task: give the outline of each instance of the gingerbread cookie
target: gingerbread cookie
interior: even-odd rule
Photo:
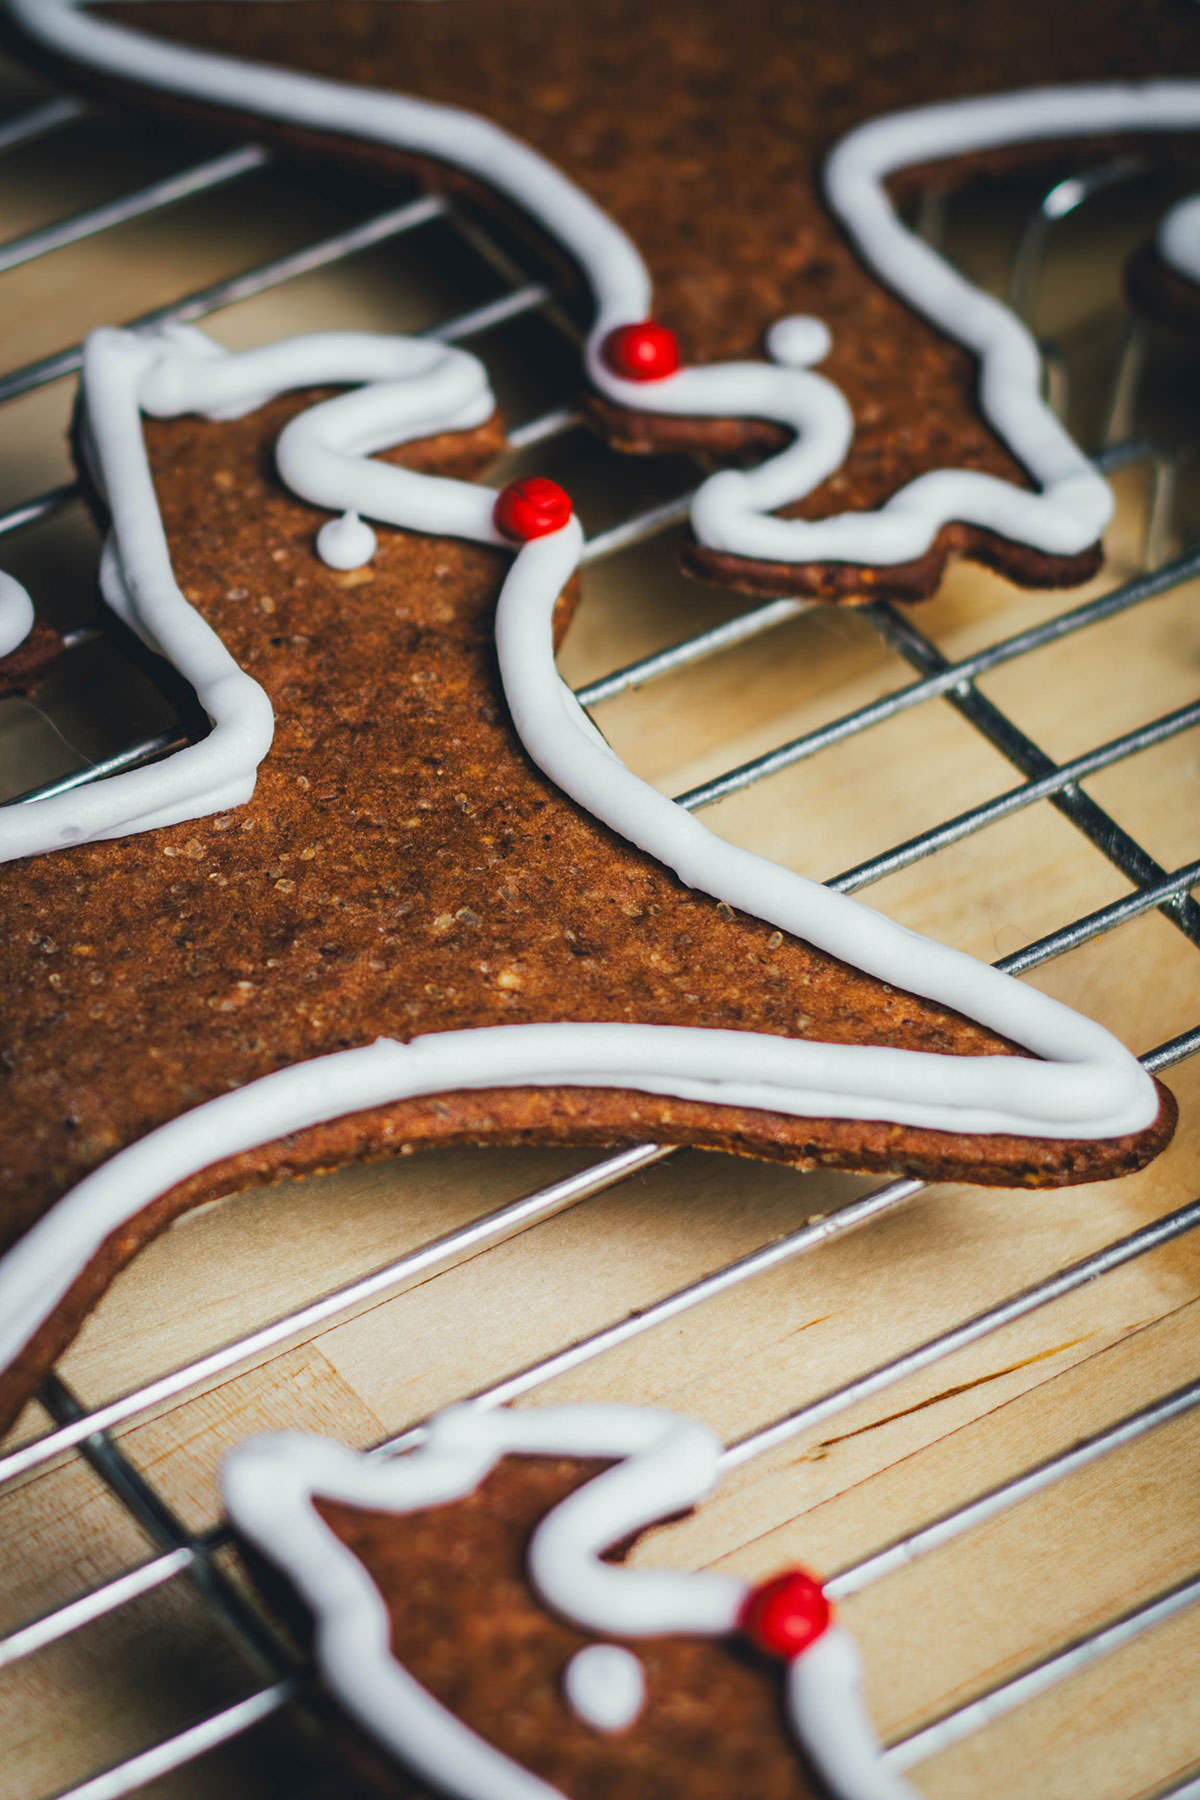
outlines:
[[[191,328],[97,332],[86,348],[78,441],[113,522],[101,568],[104,593],[131,629],[187,676],[212,722],[210,736],[158,764],[0,814],[0,892],[10,928],[0,946],[5,1007],[0,1288],[0,1418],[10,1418],[122,1265],[185,1207],[250,1182],[437,1142],[687,1142],[796,1162],[1033,1186],[1099,1178],[1137,1168],[1170,1137],[1174,1104],[1111,1035],[1032,988],[893,924],[870,908],[721,840],[621,764],[556,675],[553,646],[572,601],[583,537],[565,493],[537,479],[499,493],[466,479],[500,442],[485,372],[473,355],[432,342],[330,333],[231,355]],[[318,402],[288,392],[316,380],[367,383]],[[404,468],[370,453],[409,440]]]
[[[250,1440],[226,1460],[223,1483],[235,1530],[282,1575],[311,1615],[314,1653],[323,1681],[347,1714],[393,1762],[438,1793],[460,1800],[559,1800],[570,1794],[652,1795],[667,1800],[914,1800],[914,1791],[886,1762],[862,1706],[856,1649],[813,1577],[794,1569],[755,1589],[731,1573],[622,1568],[610,1555],[656,1522],[695,1505],[715,1484],[721,1447],[706,1427],[676,1415],[623,1405],[574,1405],[510,1412],[459,1406],[436,1417],[421,1447],[394,1458],[366,1457],[327,1440],[296,1434]]]
[[[585,367],[600,422],[618,444],[634,449],[692,446],[726,457],[785,443],[755,469],[725,468],[701,485],[692,508],[693,568],[738,587],[856,601],[929,594],[952,551],[985,561],[1025,584],[1062,585],[1092,576],[1112,502],[1107,487],[1043,402],[1039,352],[1024,326],[908,229],[891,196],[895,180],[916,166],[944,181],[1039,145],[1195,131],[1200,114],[1200,23],[1188,9],[1148,0],[1047,8],[1037,0],[964,14],[952,0],[903,12],[892,0],[813,3],[600,0],[566,19],[556,0],[459,0],[435,7],[384,0],[341,0],[334,30],[323,0],[156,0],[86,6],[79,0],[7,0],[20,39],[73,79],[187,109],[309,152],[411,170],[498,195],[571,259],[586,291]]]

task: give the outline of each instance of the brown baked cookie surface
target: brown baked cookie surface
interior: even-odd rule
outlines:
[[[830,327],[833,347],[820,367],[850,403],[855,435],[841,467],[782,515],[810,520],[877,509],[901,488],[934,469],[976,470],[1027,487],[1030,480],[978,411],[975,360],[895,297],[864,267],[825,207],[819,170],[831,147],[854,126],[895,109],[1039,84],[1185,74],[1200,67],[1200,24],[1189,7],[1166,0],[1074,0],[1051,10],[1033,0],[965,12],[950,0],[905,10],[891,0],[721,0],[715,4],[602,0],[566,15],[556,0],[458,0],[447,6],[404,5],[385,0],[290,0],[145,0],[98,6],[96,14],[172,41],[417,96],[478,112],[545,154],[618,222],[643,253],[653,281],[655,315],[674,332],[686,365],[762,357],[765,329],[785,314],[814,313]],[[1097,569],[1097,547],[1057,557],[977,526],[950,522],[918,560],[870,568],[856,560],[783,565],[697,546],[688,563],[696,573],[754,591],[788,591],[851,604],[887,595],[911,600],[932,592],[950,554],[984,561],[1024,585],[1086,581]],[[657,416],[598,400],[594,416],[617,445],[636,450],[686,446],[727,458],[780,442],[780,428],[744,420]],[[411,169],[413,158],[340,132],[324,133],[226,113],[223,123],[312,153]],[[1030,155],[1021,148],[935,164],[937,183]],[[211,116],[215,109],[158,97],[122,84],[121,95]],[[1087,152],[1078,146],[1047,156],[1060,169]],[[462,180],[435,168],[434,181]]]
[[[473,1027],[561,1020],[689,1025],[973,1056],[1019,1054],[994,1033],[689,890],[570,801],[531,765],[513,731],[497,674],[492,615],[509,553],[402,531],[384,533],[370,569],[338,574],[312,552],[315,513],[284,492],[267,461],[278,431],[312,396],[284,398],[237,423],[147,422],[149,451],[179,587],[271,699],[277,731],[250,803],[226,813],[117,840],[77,846],[0,867],[3,1082],[0,1087],[0,1250],[8,1250],[88,1172],[178,1115],[274,1072],[358,1045]],[[0,1416],[9,1419],[119,1270],[154,1232],[190,1205],[259,1180],[353,1162],[422,1143],[693,1143],[796,1163],[1042,1187],[1124,1173],[1143,1164],[1170,1137],[1175,1107],[1164,1089],[1157,1121],[1131,1137],[1082,1141],[947,1132],[868,1121],[801,1118],[614,1089],[527,1088],[450,1093],[373,1107],[218,1161],[169,1189],[111,1235],[0,1382]],[[470,473],[500,442],[496,425],[410,447],[407,462],[444,473]]]
[[[571,1658],[590,1641],[586,1633],[552,1614],[531,1589],[524,1562],[531,1533],[552,1508],[598,1473],[602,1465],[573,1457],[506,1457],[472,1493],[453,1503],[397,1516],[318,1498],[316,1512],[368,1573],[388,1608],[392,1653],[404,1668],[480,1737],[565,1794],[585,1800],[614,1794],[686,1800],[815,1800],[819,1792],[802,1767],[784,1721],[779,1672],[745,1645],[722,1639],[661,1636],[637,1643],[648,1691],[643,1716],[625,1731],[602,1735],[572,1714],[563,1698],[563,1676]],[[404,1795],[434,1792],[398,1770],[377,1770],[379,1791]]]
[[[0,698],[23,697],[35,691],[51,668],[57,663],[65,648],[63,638],[58,631],[39,620],[21,644],[0,659]]]

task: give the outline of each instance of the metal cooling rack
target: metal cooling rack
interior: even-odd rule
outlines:
[[[978,686],[979,678],[1048,645],[1091,630],[1200,574],[1200,545],[1167,557],[1181,452],[1138,433],[1137,387],[1145,352],[1144,333],[1132,324],[1111,359],[1101,468],[1145,465],[1150,483],[1141,573],[1108,592],[957,660],[949,660],[909,613],[878,603],[866,612],[885,645],[912,669],[910,682],[679,795],[683,805],[699,809],[916,707],[943,700],[1011,764],[1018,779],[1007,790],[837,875],[832,886],[855,891],[1041,800],[1047,800],[1127,879],[1131,892],[1017,950],[999,965],[1021,974],[1155,908],[1177,933],[1181,959],[1200,949],[1200,859],[1166,869],[1078,785],[1085,778],[1200,724],[1200,699],[1058,763]],[[266,1672],[262,1684],[235,1703],[60,1792],[58,1800],[114,1800],[192,1764],[306,1694],[310,1679],[247,1604],[218,1557],[227,1531],[192,1532],[123,1450],[115,1430],[437,1269],[591,1198],[674,1153],[651,1144],[623,1152],[501,1207],[198,1359],[154,1376],[91,1411],[56,1374],[40,1396],[53,1428],[0,1456],[0,1484],[13,1483],[69,1453],[83,1458],[157,1548],[150,1559],[0,1638],[2,1671],[172,1582],[190,1581]],[[193,321],[395,238],[448,225],[488,259],[505,283],[499,297],[434,326],[442,338],[473,339],[515,318],[535,320],[547,334],[565,328],[554,294],[515,263],[511,251],[437,197],[425,194],[144,314],[138,324],[166,318]],[[1200,1198],[1125,1235],[728,1445],[724,1464],[735,1469],[1008,1325],[1200,1227]],[[921,1192],[921,1182],[894,1180],[484,1389],[477,1397],[490,1403],[513,1400],[775,1268],[880,1220]],[[1200,1379],[1158,1398],[831,1575],[835,1598],[857,1591],[1200,1405]],[[896,1765],[906,1769],[1080,1671],[1200,1600],[1200,1570],[955,1708],[888,1749]],[[230,187],[273,161],[268,152],[248,144],[0,247],[0,272],[222,185]],[[1028,317],[1035,309],[1040,272],[1064,221],[1139,177],[1140,164],[1107,163],[1048,189],[1029,213],[1010,262],[1011,297]],[[589,683],[579,697],[591,707],[713,657],[792,618],[805,603],[781,597]],[[652,537],[686,516],[687,496],[625,515],[588,544],[592,561]],[[167,753],[184,739],[168,727],[14,799],[56,792]],[[84,110],[73,100],[51,99],[0,125],[0,151],[77,124]],[[0,401],[11,401],[79,369],[76,343],[0,376]],[[57,516],[79,493],[70,483],[16,505],[0,519],[1,536]],[[509,432],[516,449],[554,440],[576,423],[570,406],[559,403]],[[1142,1056],[1147,1069],[1161,1071],[1200,1051],[1200,1022]],[[1166,1786],[1138,1788],[1158,1800],[1200,1795],[1200,1775],[1176,1776]],[[1048,381],[1065,404],[1067,367],[1054,344],[1047,344]],[[942,228],[942,207],[932,193],[921,207],[921,228],[932,236]],[[378,1448],[384,1454],[420,1439],[419,1424]],[[106,628],[98,621],[73,632],[76,649]]]

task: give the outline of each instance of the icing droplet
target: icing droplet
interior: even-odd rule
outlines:
[[[1193,283],[1200,283],[1200,195],[1192,195],[1179,202],[1168,211],[1160,223],[1156,241],[1159,253],[1174,273]]]
[[[675,373],[680,365],[678,346],[673,331],[653,320],[649,319],[620,327],[611,332],[604,341],[603,352],[605,361],[613,372],[629,380],[643,382],[660,380]]]
[[[565,1669],[564,1684],[567,1698],[576,1715],[599,1731],[614,1732],[626,1729],[635,1722],[645,1704],[645,1678],[640,1660],[626,1648],[610,1644],[592,1644],[577,1652]]]
[[[346,512],[339,518],[328,521],[317,534],[316,545],[318,554],[327,565],[338,570],[348,571],[359,568],[370,562],[377,549],[376,533],[354,512]]]
[[[812,315],[794,315],[779,319],[768,329],[765,340],[768,354],[773,361],[784,366],[800,368],[810,367],[822,361],[828,354],[832,346],[832,337],[828,325],[821,319]]]
[[[572,505],[569,495],[549,478],[533,476],[511,484],[498,493],[493,513],[495,525],[505,536],[522,543],[555,532],[567,524],[572,514]]]
[[[801,1569],[793,1569],[767,1581],[751,1591],[740,1614],[740,1628],[756,1647],[769,1655],[791,1658],[801,1653],[827,1629],[832,1619],[832,1608],[818,1579]]]
[[[26,589],[14,578],[0,571],[0,657],[7,656],[28,637],[34,626],[34,609]]]

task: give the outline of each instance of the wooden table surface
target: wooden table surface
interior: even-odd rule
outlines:
[[[118,1429],[119,1447],[189,1530],[215,1523],[220,1456],[250,1432],[287,1424],[369,1445],[870,1190],[870,1183],[684,1151],[520,1235],[452,1260]],[[717,1562],[756,1578],[793,1559],[832,1572],[1194,1375],[1200,1313],[1200,1245],[1185,1236],[752,1460],[692,1517],[644,1540],[636,1560],[688,1567]],[[1200,1058],[1171,1071],[1182,1120],[1173,1148],[1137,1178],[1051,1194],[929,1187],[876,1223],[741,1285],[538,1389],[532,1401],[618,1397],[683,1409],[734,1440],[1195,1197],[1200,1183]],[[1186,1416],[846,1600],[844,1616],[863,1647],[871,1708],[884,1738],[896,1739],[1200,1567],[1200,1420]],[[436,1152],[219,1202],[182,1221],[123,1276],[64,1361],[62,1375],[88,1405],[106,1401],[595,1158],[580,1153]],[[263,1670],[184,1576],[0,1673],[0,1797],[17,1800],[54,1794],[255,1690]],[[1193,1609],[913,1769],[929,1800],[1136,1800],[1200,1764],[1200,1615]],[[863,616],[814,610],[737,649],[596,710],[621,756],[673,793],[906,683],[912,673]],[[7,367],[328,231],[346,218],[346,188],[275,171],[36,262],[2,278]],[[855,736],[707,813],[715,830],[823,878],[1017,783],[1013,768],[944,701],[929,702]],[[1124,877],[1043,801],[875,885],[869,898],[902,921],[991,960],[1129,892]],[[985,676],[979,688],[1059,761],[1197,697],[1200,592],[1187,586]],[[0,1635],[142,1563],[156,1547],[81,1456],[71,1453],[0,1490]],[[382,250],[223,312],[210,328],[235,347],[333,323],[401,331],[455,309],[480,275],[438,234]],[[1200,1021],[1200,952],[1153,910],[1042,967],[1029,980],[1105,1022],[1139,1053]],[[562,668],[575,685],[738,612],[742,602],[677,575],[673,533],[593,568]],[[180,144],[96,122],[8,157],[0,236],[8,238],[188,160]],[[1117,764],[1083,786],[1168,869],[1198,855],[1195,731]],[[145,1791],[254,1800],[341,1794],[292,1709]],[[981,571],[957,568],[917,622],[953,658],[1076,606],[1084,594],[1020,594]],[[1097,227],[1054,253],[1043,319],[1090,365],[1120,329],[1113,238]],[[525,461],[567,480],[591,530],[688,485],[681,463],[621,463],[576,432]],[[0,451],[0,506],[66,480],[70,380],[8,405]],[[94,586],[95,540],[78,509],[5,544],[5,560],[56,618],[85,610]],[[58,768],[98,729],[70,690],[53,722],[24,702],[0,710],[0,757],[9,786]],[[528,330],[482,343],[515,418],[535,410],[553,373],[528,368]],[[1137,570],[1145,514],[1146,466],[1123,475],[1102,590]],[[1200,357],[1162,338],[1151,347],[1170,405],[1199,390]],[[1007,226],[962,225],[964,255],[1002,257]],[[11,106],[35,90],[10,70],[3,89]],[[46,1429],[34,1406],[13,1441]]]

